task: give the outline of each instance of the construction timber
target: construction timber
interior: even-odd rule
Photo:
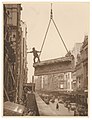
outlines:
[[[64,57],[53,59],[43,61],[34,63],[33,66],[35,68],[34,73],[35,76],[39,76],[43,75],[54,74],[60,73],[69,72],[73,71],[74,62],[74,58],[71,54],[71,56],[67,56],[66,58],[66,56]]]

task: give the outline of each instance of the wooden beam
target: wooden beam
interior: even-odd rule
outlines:
[[[48,60],[39,62],[33,64],[34,69],[35,67],[34,74],[35,76],[39,76],[44,75],[53,74],[62,73],[69,72],[73,71],[73,60],[74,60],[72,56],[68,57],[63,57],[55,59]]]
[[[5,88],[4,89],[5,93],[8,101],[10,101],[8,94]]]

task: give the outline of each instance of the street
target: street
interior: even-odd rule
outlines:
[[[58,116],[74,116],[74,111],[68,111],[68,110],[65,106],[64,108],[64,104],[59,103],[59,109],[57,111],[56,107],[57,99],[53,104],[51,101],[49,105],[53,111],[55,111]]]
[[[47,104],[43,101],[39,95],[35,93],[36,100],[39,113],[40,116],[45,116],[43,115],[47,116],[45,115],[50,116],[74,116],[74,112],[72,111],[68,111],[68,109],[64,107],[64,104],[60,104],[59,102],[59,109],[58,110],[56,109],[57,99],[56,99],[54,103],[49,102],[49,104]]]

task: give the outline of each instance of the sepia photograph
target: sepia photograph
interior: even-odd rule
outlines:
[[[3,116],[31,116],[48,116],[61,116],[59,117],[66,116],[89,116],[89,81],[88,83],[89,76],[88,63],[89,59],[88,53],[89,55],[89,45],[90,35],[89,37],[90,29],[90,2],[53,2],[22,2],[18,3],[12,2],[3,2],[3,52],[3,112]]]

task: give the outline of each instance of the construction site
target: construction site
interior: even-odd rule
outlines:
[[[29,49],[27,44],[28,40],[28,34],[30,34],[27,27],[26,23],[21,17],[23,13],[22,12],[23,9],[22,4],[3,4],[3,19],[4,23],[3,26],[4,32],[3,30],[4,52],[4,58],[3,62],[4,66],[3,77],[4,75],[3,84],[3,116],[88,116],[88,35],[83,34],[83,38],[82,42],[78,43],[75,43],[74,49],[70,50],[69,50],[67,45],[64,39],[61,34],[58,24],[55,19],[54,4],[56,3],[48,3],[50,7],[49,8],[49,23],[47,20],[47,26],[45,30],[44,31],[44,35],[42,39],[41,48],[39,48],[39,52],[34,45],[31,50]],[[60,57],[44,60],[41,59],[41,55],[44,54],[49,54],[47,53],[42,53],[46,43],[48,36],[51,25],[53,25],[56,32],[58,36],[57,37],[57,42],[61,42],[63,46],[62,50],[63,48],[65,51],[65,55]],[[28,63],[28,55],[31,56],[31,52],[33,57],[33,61],[31,61],[32,65],[32,68],[34,71],[33,75],[30,73]],[[28,71],[30,76],[31,82],[28,82]],[[53,47],[53,43],[49,46]],[[39,13],[38,15],[42,14],[38,12]],[[31,40],[30,44],[33,41]],[[31,9],[35,11],[33,8]],[[62,24],[62,19],[61,22]]]

